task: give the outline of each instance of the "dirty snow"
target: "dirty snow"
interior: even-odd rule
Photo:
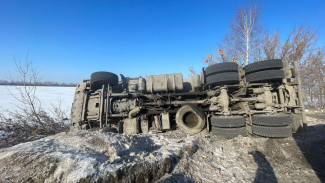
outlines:
[[[283,139],[275,139],[255,137],[239,137],[228,140],[204,132],[191,136],[185,135],[177,130],[160,134],[125,135],[99,131],[86,131],[62,133],[35,141],[21,144],[8,148],[0,149],[0,179],[9,182],[23,182],[27,181],[48,182],[87,182],[92,181],[115,182],[239,182],[324,182],[325,168],[325,136],[325,120],[308,116],[307,121],[311,124],[305,132]]]
[[[185,153],[195,151],[195,147],[193,143],[194,136],[184,137],[181,142],[175,135],[175,138],[167,138],[163,135],[130,135],[130,136],[112,133],[92,132],[76,132],[62,133],[35,141],[21,144],[8,148],[0,150],[0,179],[9,182],[23,182],[27,181],[46,182],[69,182],[92,181],[104,180],[109,181],[123,181],[140,180],[153,181],[158,179],[166,173],[171,171],[180,156]]]
[[[8,135],[12,134],[9,132],[1,131],[0,129],[0,140],[5,139]]]
[[[325,119],[309,117],[307,117],[309,127],[302,133],[296,134],[289,138],[281,139],[277,139],[254,137],[239,137],[228,140],[211,135],[199,138],[194,143],[198,145],[198,150],[193,156],[181,159],[174,169],[172,173],[167,174],[157,182],[325,182]]]

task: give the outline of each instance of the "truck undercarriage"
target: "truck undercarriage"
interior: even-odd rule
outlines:
[[[212,65],[202,70],[201,75],[196,74],[187,79],[183,79],[182,74],[176,74],[154,75],[145,77],[131,78],[122,76],[118,82],[118,76],[109,72],[96,72],[92,74],[90,80],[85,80],[77,85],[71,115],[71,130],[80,130],[106,128],[121,133],[129,134],[146,133],[150,130],[161,131],[179,129],[185,133],[194,134],[206,129],[210,132],[226,138],[232,138],[240,135],[244,136],[251,135],[280,138],[290,136],[301,128],[306,122],[302,97],[300,77],[297,62],[291,66],[285,61],[276,59],[252,63],[243,68],[234,63],[221,63]]]

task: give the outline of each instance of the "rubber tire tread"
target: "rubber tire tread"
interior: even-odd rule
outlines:
[[[118,84],[118,76],[116,74],[109,72],[99,71],[101,72],[95,72],[91,74],[91,84],[94,85],[100,85],[105,84],[103,83],[110,84],[112,86],[117,86]]]
[[[219,73],[230,72],[238,72],[238,64],[233,62],[226,62],[224,63],[220,63],[208,66],[205,70],[205,75],[208,76]]]
[[[253,63],[249,64],[244,67],[245,73],[248,74],[255,72],[267,70],[276,70],[281,69],[283,68],[283,64],[282,59],[269,59],[271,60],[266,60]]]
[[[211,132],[217,136],[223,137],[227,139],[235,138],[236,137],[240,135],[245,136],[247,136],[246,131],[246,127],[236,128],[223,128],[213,127],[212,125],[211,130]]]
[[[291,119],[290,115],[256,115],[252,116],[252,122],[254,125],[265,126],[270,126],[277,127],[286,126],[290,125],[291,121]]]
[[[211,85],[215,86],[222,85],[228,85],[239,84],[239,77],[238,72],[226,72],[224,73],[220,73],[209,76],[206,77],[206,81],[207,85]]]
[[[215,127],[224,128],[244,127],[245,127],[246,124],[245,119],[243,116],[234,116],[224,117],[216,116],[212,116],[210,119],[211,125]]]
[[[284,72],[281,70],[264,70],[266,71],[261,71],[253,73],[246,75],[246,81],[248,82],[255,83],[266,82],[270,82],[281,81],[284,77]]]
[[[289,137],[292,136],[292,128],[288,126],[282,127],[270,127],[262,126],[252,125],[252,133],[259,136],[266,137],[283,138]]]

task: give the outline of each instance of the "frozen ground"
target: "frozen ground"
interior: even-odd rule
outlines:
[[[203,133],[192,136],[188,136],[178,131],[174,131],[166,133],[139,135],[124,135],[98,131],[94,132],[89,131],[62,133],[35,141],[24,143],[8,148],[0,149],[0,180],[11,182],[85,182],[93,181],[104,182],[228,182],[325,182],[325,119],[308,116],[308,121],[310,125],[307,130],[290,138],[280,139],[273,139],[254,137],[239,137],[228,140],[209,134]]]
[[[74,87],[56,87],[38,86],[36,90],[36,95],[39,99],[41,102],[42,108],[46,111],[50,113],[53,106],[59,106],[61,102],[62,109],[63,108],[66,112],[67,110],[67,115],[70,116],[70,110],[74,95],[75,89]],[[15,88],[15,86],[6,86],[0,85],[0,112],[5,113],[6,110],[12,111],[17,107],[14,107],[21,104],[11,95],[14,94],[14,96],[19,96],[18,92]]]
[[[167,173],[171,171],[180,158],[194,153],[196,149],[193,142],[196,137],[192,136],[182,138],[181,140],[176,136],[154,135],[134,135],[130,136],[111,133],[82,131],[84,132],[76,132],[62,133],[35,141],[21,144],[5,149],[0,149],[0,179],[4,182],[102,182],[150,182],[155,181]]]

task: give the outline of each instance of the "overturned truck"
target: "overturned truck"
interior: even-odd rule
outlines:
[[[71,114],[71,130],[80,130],[104,128],[121,133],[129,134],[146,133],[151,130],[161,132],[169,130],[178,129],[188,134],[194,134],[205,130],[221,137],[232,138],[240,135],[245,136],[250,135],[280,138],[287,137],[301,129],[306,122],[299,71],[297,63],[290,65],[285,61],[277,59],[254,62],[243,67],[231,62],[211,65],[203,69],[200,75],[196,74],[185,80],[181,74],[150,75],[145,78],[140,77],[134,78],[125,77],[121,73],[120,82],[117,75],[109,72],[96,72],[92,74],[90,80],[85,80],[77,85]]]

